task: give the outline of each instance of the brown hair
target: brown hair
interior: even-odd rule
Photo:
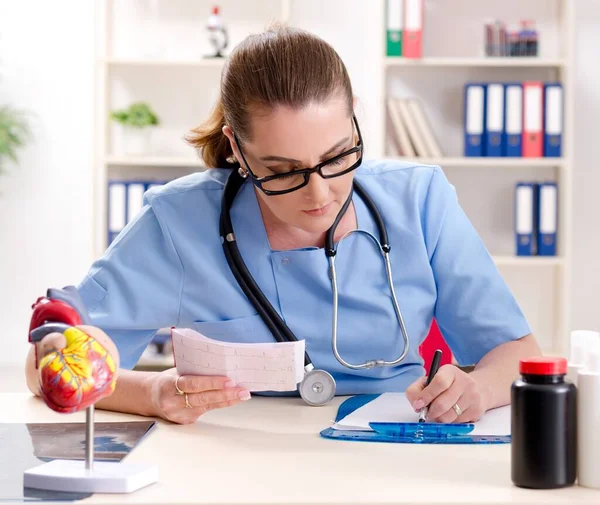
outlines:
[[[185,140],[199,151],[206,166],[212,168],[234,168],[239,166],[233,155],[229,141],[222,131],[223,126],[229,125],[240,139],[250,139],[249,113],[258,109],[268,110],[280,105],[298,108],[313,102],[321,102],[338,93],[342,93],[351,114],[353,107],[353,94],[350,80],[344,64],[333,47],[320,38],[303,30],[277,23],[262,33],[249,36],[233,50],[221,73],[220,96],[209,118],[202,124],[191,131]]]

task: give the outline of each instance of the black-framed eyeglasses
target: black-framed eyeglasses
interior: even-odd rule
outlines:
[[[320,176],[326,179],[338,177],[349,173],[358,168],[362,162],[363,154],[363,141],[358,123],[353,113],[352,118],[358,136],[358,140],[356,146],[342,153],[324,161],[312,168],[301,169],[279,174],[261,177],[257,177],[250,168],[241,147],[238,137],[234,133],[234,138],[238,149],[241,155],[245,168],[248,172],[254,185],[263,191],[266,195],[279,195],[289,193],[297,190],[307,185],[311,174],[318,172]]]

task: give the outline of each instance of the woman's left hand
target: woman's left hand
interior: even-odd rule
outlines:
[[[487,409],[489,402],[473,374],[468,374],[453,365],[443,365],[439,370],[429,385],[425,387],[426,377],[421,378],[413,383],[406,391],[407,398],[417,413],[423,408],[428,406],[427,420],[444,423],[463,423],[477,421]]]

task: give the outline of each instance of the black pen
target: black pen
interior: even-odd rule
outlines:
[[[442,352],[440,349],[437,349],[434,354],[428,376],[426,382],[425,387],[427,387],[431,382],[433,378],[437,372],[439,368]],[[419,416],[419,423],[425,422],[428,409],[428,407],[426,406],[421,409]]]

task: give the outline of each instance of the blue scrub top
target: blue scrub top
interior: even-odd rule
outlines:
[[[378,367],[368,370],[351,370],[338,363],[332,351],[332,291],[324,249],[313,247],[290,250],[272,250],[266,234],[253,184],[246,180],[232,205],[231,216],[239,248],[250,272],[277,311],[299,339],[304,339],[314,366],[331,372],[337,383],[337,395],[402,391],[425,372],[417,349],[427,335],[434,317],[459,364],[475,364],[494,347],[531,333],[530,327],[483,243],[459,205],[455,191],[439,166],[373,160],[364,162],[354,174],[381,211],[389,236],[394,287],[410,340],[410,350],[404,362],[396,367]],[[214,169],[184,177],[146,192],[144,208],[107,249],[102,258],[95,262],[78,288],[94,324],[102,329],[117,343],[123,368],[132,368],[158,329],[175,326],[192,328],[211,338],[239,342],[274,342],[272,335],[238,285],[226,262],[219,234],[219,219],[223,187],[231,170]],[[336,262],[339,294],[338,348],[344,360],[359,364],[370,359],[396,359],[403,351],[402,336],[391,301],[383,259],[375,243],[361,233],[350,235],[339,244]],[[379,237],[374,221],[363,201],[355,194],[353,198],[359,227]]]

